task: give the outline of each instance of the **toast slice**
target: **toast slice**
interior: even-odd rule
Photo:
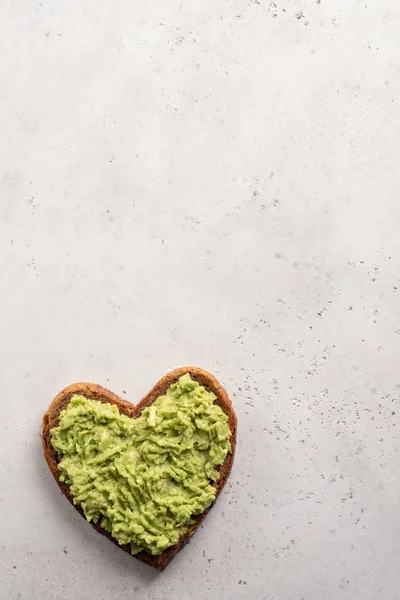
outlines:
[[[110,534],[97,524],[90,523],[95,529],[121,548],[135,558],[162,571],[176,554],[181,550],[202,522],[221,491],[230,473],[235,452],[237,420],[231,403],[225,390],[211,374],[197,367],[182,367],[174,370],[163,377],[136,406],[116,395],[112,392],[94,383],[76,383],[64,388],[54,399],[42,419],[42,439],[44,455],[51,472],[61,490],[77,511],[85,518],[83,511],[80,506],[74,504],[68,485],[60,481],[58,467],[58,463],[61,459],[51,445],[51,429],[58,426],[60,413],[65,409],[74,394],[82,395],[90,399],[106,403],[115,404],[121,413],[133,418],[139,417],[143,409],[151,404],[182,376],[187,373],[201,385],[216,395],[215,403],[221,407],[228,417],[228,423],[231,433],[230,439],[232,452],[227,455],[223,464],[219,467],[220,479],[213,485],[216,489],[216,495],[212,504],[201,514],[194,517],[194,522],[176,544],[166,549],[162,554],[155,556],[145,551],[132,555],[129,545],[120,545]]]

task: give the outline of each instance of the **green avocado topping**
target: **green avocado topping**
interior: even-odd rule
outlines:
[[[120,414],[116,405],[93,400],[74,394],[65,410],[61,412],[58,427],[51,430],[51,445],[61,457],[58,467],[61,481],[69,485],[74,503],[82,507],[87,520],[97,523],[114,537],[120,545],[130,544],[132,555],[144,550],[156,556],[178,541],[193,521],[192,517],[201,513],[214,501],[216,489],[210,484],[219,480],[218,468],[231,450],[228,417],[215,402],[216,396],[185,374],[136,419]]]

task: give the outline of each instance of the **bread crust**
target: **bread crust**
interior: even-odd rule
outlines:
[[[228,454],[223,464],[219,467],[220,479],[214,485],[216,492],[215,500],[204,512],[194,518],[194,522],[176,544],[166,549],[162,554],[154,556],[147,552],[143,551],[135,555],[131,554],[129,545],[121,545],[107,532],[97,524],[90,523],[95,529],[133,557],[162,571],[177,553],[181,550],[201,524],[216,500],[226,482],[231,470],[236,446],[236,439],[237,419],[230,400],[225,390],[213,375],[197,367],[180,367],[163,376],[137,405],[132,404],[105,388],[93,383],[76,383],[66,387],[54,398],[42,420],[42,441],[45,459],[55,480],[63,493],[79,513],[85,518],[83,511],[80,506],[74,504],[68,485],[60,481],[58,467],[58,463],[61,459],[51,445],[51,429],[58,426],[60,413],[67,407],[73,395],[78,394],[101,402],[115,404],[121,413],[133,418],[137,418],[145,407],[149,406],[182,376],[187,373],[201,385],[216,395],[215,403],[220,406],[228,417],[228,423],[231,433],[232,452]]]

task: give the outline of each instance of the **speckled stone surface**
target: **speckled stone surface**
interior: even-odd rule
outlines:
[[[316,0],[157,2],[90,0],[0,0],[0,398],[1,410],[0,565],[1,597],[7,600],[172,600],[396,600],[400,598],[400,465],[399,442],[400,392],[399,96],[400,12],[398,0]],[[136,402],[167,370],[186,363],[209,369],[225,384],[239,418],[237,457],[229,484],[201,530],[161,576],[136,562],[93,531],[61,496],[44,463],[39,438],[41,416],[54,395],[67,383],[91,379]]]

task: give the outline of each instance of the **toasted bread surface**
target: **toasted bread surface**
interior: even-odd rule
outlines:
[[[64,388],[54,399],[42,419],[42,440],[45,459],[55,480],[63,493],[79,513],[85,518],[83,511],[79,505],[75,505],[68,485],[60,481],[58,465],[61,459],[51,445],[51,429],[58,426],[60,413],[67,407],[73,395],[78,394],[97,401],[114,404],[118,407],[119,412],[133,418],[139,417],[143,409],[153,403],[157,398],[165,393],[179,378],[187,373],[201,385],[216,395],[215,403],[220,406],[228,417],[228,423],[231,433],[230,439],[232,450],[226,457],[225,462],[219,467],[220,479],[213,485],[216,489],[216,495],[212,505],[201,514],[194,517],[194,522],[176,544],[166,549],[162,554],[155,556],[143,551],[135,555],[131,554],[129,545],[120,545],[110,534],[97,524],[90,523],[95,529],[132,556],[137,559],[162,571],[176,554],[180,551],[200,525],[211,508],[222,489],[231,471],[236,445],[236,434],[237,420],[230,400],[225,390],[213,375],[197,367],[180,367],[164,376],[138,404],[134,405],[99,385],[92,383],[76,383]]]

